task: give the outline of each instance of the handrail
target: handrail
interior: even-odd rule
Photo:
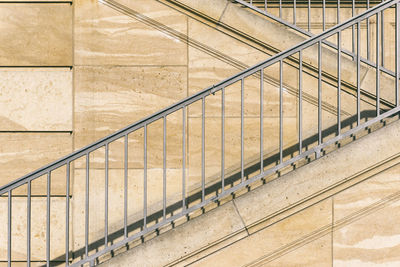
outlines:
[[[361,79],[360,74],[360,45],[358,45],[356,53],[357,71],[357,99],[356,126],[349,129],[345,128],[346,118],[342,119],[341,106],[341,60],[342,54],[340,42],[341,31],[353,25],[359,29],[361,22],[376,15],[378,19],[386,8],[396,7],[396,32],[400,33],[400,0],[390,0],[376,6],[299,44],[222,81],[120,130],[10,183],[0,188],[0,195],[8,194],[8,236],[7,249],[9,266],[12,261],[11,247],[12,225],[12,191],[23,185],[27,185],[28,214],[27,219],[27,261],[29,266],[31,250],[30,238],[31,216],[30,202],[32,194],[30,185],[35,178],[47,175],[46,250],[46,265],[50,265],[50,250],[51,242],[50,233],[51,177],[52,171],[66,165],[66,237],[65,262],[67,266],[79,266],[86,263],[93,265],[97,258],[184,216],[224,197],[256,181],[274,173],[300,160],[313,155],[317,158],[323,155],[324,149],[348,136],[353,135],[371,125],[400,112],[399,99],[399,42],[397,33],[395,40],[396,53],[395,90],[395,107],[388,110],[382,110],[380,95],[382,89],[390,89],[380,83],[380,77],[383,72],[380,65],[380,38],[377,38],[377,46],[376,61],[373,65],[376,71],[376,116],[365,122],[361,121],[363,113],[360,104]],[[109,144],[119,139],[124,142],[124,215],[124,232],[123,239],[112,243],[108,242],[108,219],[105,215],[105,242],[104,247],[90,255],[89,226],[90,154],[100,148],[105,148],[105,179],[108,186],[108,154]],[[182,113],[182,155],[182,186],[181,211],[166,218],[167,205],[166,185],[166,128],[167,116],[178,111]],[[141,231],[129,236],[128,231],[127,214],[128,148],[128,134],[143,128],[143,214]],[[69,248],[70,166],[77,159],[83,157],[86,161],[86,180],[84,213],[85,217],[85,244],[83,257],[72,262]],[[205,145],[205,103],[218,92],[221,97],[221,139],[221,171],[220,190],[213,196],[207,195],[205,156],[207,149]],[[336,136],[325,140],[322,113],[322,71],[323,41],[336,34],[338,35],[338,55],[337,59],[338,73],[337,99]],[[250,178],[246,177],[246,159],[244,153],[245,142],[244,137],[244,102],[245,80],[250,77],[256,77],[259,81],[260,111],[259,166],[260,173]],[[157,121],[163,122],[161,139],[163,147],[159,153],[163,155],[163,194],[159,201],[163,203],[163,218],[149,226],[150,206],[147,197],[148,126]],[[240,161],[237,166],[239,176],[238,183],[228,188],[225,183],[227,176],[225,162],[225,95],[233,84],[240,85]],[[276,148],[276,165],[266,168],[264,159],[267,153],[264,149],[264,72],[275,63],[279,68],[279,86],[279,127],[279,144]],[[290,57],[298,57],[298,110],[299,118],[296,124],[298,131],[297,155],[289,158],[285,157],[286,148],[283,142],[283,95],[285,90],[283,81],[284,63]],[[186,143],[189,135],[186,126],[188,118],[188,107],[196,101],[201,105],[200,117],[201,121],[201,180],[199,188],[193,188],[199,192],[200,202],[191,206],[187,203],[186,181],[188,152]],[[304,132],[302,122],[304,118],[302,103],[303,99],[303,50],[317,45],[318,69],[318,85],[315,89],[318,93],[318,119],[316,132]],[[315,147],[306,147],[306,140],[313,135],[317,138]],[[105,210],[108,211],[108,187],[105,188]],[[360,43],[360,30],[356,36]],[[378,20],[377,29],[381,28]],[[379,37],[383,32],[378,32]],[[329,121],[330,125],[335,122]]]
[[[306,40],[290,49],[281,52],[264,61],[254,65],[246,70],[242,71],[237,74],[230,77],[215,85],[213,85],[201,91],[157,112],[142,119],[137,122],[103,138],[64,157],[24,176],[4,186],[0,187],[0,195],[22,184],[27,182],[29,178],[33,176],[37,177],[43,175],[47,171],[65,164],[70,160],[76,159],[104,145],[107,141],[112,142],[123,136],[127,133],[142,127],[147,123],[149,123],[159,119],[171,113],[204,97],[214,93],[229,85],[239,81],[242,77],[251,75],[252,74],[276,63],[282,59],[298,52],[302,49],[306,48],[315,44],[320,40],[325,39],[353,24],[384,9],[393,5],[392,1],[388,1],[382,3],[367,11],[341,24],[339,24],[318,35],[314,36],[307,40]]]

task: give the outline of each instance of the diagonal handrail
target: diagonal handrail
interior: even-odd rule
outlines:
[[[311,46],[356,23],[393,5],[393,1],[388,1],[382,3],[367,11],[341,24],[337,25],[318,35],[312,37],[306,40],[290,49],[281,52],[268,59],[261,62],[224,80],[178,102],[138,121],[120,130],[66,156],[15,180],[4,186],[0,187],[0,195],[25,183],[30,179],[46,174],[49,170],[57,168],[71,161],[83,156],[87,153],[95,150],[100,147],[105,145],[105,143],[114,141],[122,137],[128,133],[143,127],[146,124],[162,118],[194,102],[203,98],[239,81],[245,76],[249,76],[276,63],[285,58],[297,53],[301,50]]]
[[[375,64],[377,79],[377,91],[376,116],[365,122],[361,122],[362,114],[360,103],[360,50],[358,45],[356,58],[357,66],[357,99],[356,126],[350,129],[344,128],[345,122],[341,117],[341,99],[340,92],[341,81],[339,77],[337,101],[337,135],[325,141],[322,126],[322,65],[321,65],[323,41],[336,34],[340,35],[341,31],[351,26],[359,27],[361,22],[375,15],[379,18],[381,13],[387,8],[396,7],[396,29],[399,34],[400,0],[393,0],[384,2],[341,24],[335,26],[295,46],[253,66],[237,74],[203,90],[143,119],[39,169],[12,182],[0,188],[0,195],[8,194],[8,237],[7,248],[9,265],[12,259],[11,255],[12,215],[11,217],[12,191],[23,185],[27,185],[28,213],[27,219],[28,265],[30,261],[31,246],[30,241],[30,215],[31,181],[47,174],[46,265],[50,266],[50,188],[51,172],[66,165],[66,237],[69,237],[69,206],[70,166],[75,159],[86,157],[85,223],[85,242],[84,255],[82,259],[71,263],[69,244],[69,238],[66,238],[66,250],[65,261],[67,266],[79,266],[86,263],[93,264],[97,258],[153,231],[209,204],[231,194],[244,187],[256,181],[274,173],[298,161],[314,154],[318,159],[325,148],[374,124],[384,119],[397,114],[400,110],[398,95],[399,91],[399,42],[397,33],[395,40],[396,59],[395,84],[396,107],[383,111],[380,107],[380,90],[387,85],[380,84],[379,79],[381,73],[379,53]],[[91,153],[100,148],[105,148],[105,161],[106,175],[108,171],[108,150],[109,144],[120,139],[125,141],[125,155],[124,178],[127,182],[127,157],[128,135],[137,130],[143,130],[144,160],[144,195],[147,196],[147,129],[154,122],[163,120],[163,148],[162,152],[164,162],[163,171],[165,184],[166,117],[178,111],[182,113],[182,187],[181,212],[177,213],[170,217],[165,216],[167,210],[165,186],[163,188],[163,218],[154,224],[148,225],[147,221],[149,217],[147,197],[144,197],[143,209],[142,230],[128,237],[127,211],[125,206],[124,215],[124,238],[110,245],[107,239],[109,235],[107,226],[105,230],[105,242],[104,247],[89,255],[89,157]],[[279,67],[279,145],[276,149],[277,164],[265,170],[264,161],[263,131],[264,127],[263,97],[260,97],[260,146],[259,165],[260,173],[250,178],[245,177],[246,171],[244,153],[244,99],[245,79],[255,77],[257,73],[261,74],[276,63]],[[221,165],[221,191],[211,197],[207,196],[205,178],[205,103],[217,93],[221,93]],[[240,85],[241,89],[240,106],[241,152],[240,167],[238,167],[239,179],[237,184],[229,188],[225,188],[225,173],[226,169],[224,165],[225,144],[224,140],[225,134],[225,93],[234,84]],[[290,57],[298,57],[299,92],[298,97],[299,102],[298,139],[298,155],[286,159],[285,148],[283,144],[283,73],[285,61]],[[317,44],[318,73],[318,131],[310,134],[317,136],[316,145],[310,148],[305,147],[309,133],[303,138],[302,122],[303,118],[302,100],[303,50],[309,48]],[[201,148],[201,188],[198,189],[200,202],[189,207],[186,199],[185,184],[187,166],[185,160],[187,156],[186,143],[187,134],[186,123],[188,109],[195,102],[201,103]],[[264,96],[263,75],[259,75],[260,85],[260,96]],[[338,69],[340,78],[340,65],[342,54],[339,44],[338,51]],[[126,206],[127,191],[125,187],[124,204]],[[377,49],[381,46],[377,37]],[[107,197],[104,203],[108,210]],[[104,224],[108,225],[107,215]],[[108,186],[105,191],[108,195]],[[379,30],[379,19],[377,26]]]

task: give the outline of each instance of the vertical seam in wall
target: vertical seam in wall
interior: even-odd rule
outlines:
[[[247,236],[250,236],[250,234],[246,225],[236,205],[235,200],[234,198],[232,201],[232,202],[235,209],[242,223],[245,230],[246,230]]]
[[[224,9],[221,14],[221,15],[218,20],[218,22],[220,22],[222,18],[223,17],[226,10],[229,4],[229,3],[228,1]]]

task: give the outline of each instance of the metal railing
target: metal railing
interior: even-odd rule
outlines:
[[[49,266],[54,260],[51,251],[52,244],[51,231],[52,179],[61,172],[65,183],[63,194],[65,202],[64,224],[65,236],[65,253],[62,260],[66,266],[94,265],[98,258],[210,204],[219,200],[255,182],[309,157],[319,158],[327,148],[352,135],[399,112],[399,28],[400,0],[394,0],[381,3],[349,20],[303,42],[196,94],[139,121],[75,152],[16,180],[0,188],[0,197],[7,202],[7,260],[10,267],[13,261],[12,246],[14,229],[13,206],[16,197],[26,200],[26,262],[30,265],[32,261],[32,184],[39,179],[45,179],[45,193],[40,196],[46,199],[46,212],[33,215],[42,217],[46,223],[45,248],[45,265]],[[376,96],[375,113],[364,117],[362,102],[360,97],[362,76],[360,24],[375,17],[377,30],[375,60],[365,64],[375,75]],[[357,44],[355,52],[356,69],[354,73],[356,90],[355,101],[354,126],[348,121],[351,116],[344,116],[342,102],[342,62],[347,56],[341,49],[341,33],[352,26],[356,28]],[[110,166],[115,160],[111,161],[110,147],[117,143],[121,145],[119,158],[122,164],[123,193],[121,231],[113,232],[109,228],[111,219],[109,212],[118,207],[109,207],[110,196],[109,191]],[[104,207],[104,228],[101,232],[102,237],[94,246],[89,239],[90,231],[90,195],[94,189],[91,180],[96,173],[91,169],[91,164],[100,162],[98,157],[92,158],[98,152],[103,152],[101,157],[104,167],[104,199],[96,201],[94,208]],[[82,247],[70,245],[71,203],[79,192],[71,192],[71,177],[78,167],[84,174],[84,190],[82,196],[84,240]],[[167,173],[167,150],[170,145],[167,132],[169,122],[172,117],[177,121],[174,134],[179,140],[180,188],[174,196],[174,205],[169,205]],[[394,43],[395,51],[394,68],[387,73],[381,69],[381,41],[380,20],[382,12],[392,8],[396,17]],[[246,156],[245,150],[248,145],[245,136],[247,99],[245,95],[250,90],[248,86],[254,79],[258,85],[256,89],[259,97],[257,105],[259,110],[256,120],[259,126],[258,151],[255,155]],[[265,103],[266,89],[265,72],[277,77],[279,82],[274,90],[279,94],[278,126],[275,130],[278,134],[276,147],[266,149],[265,145],[273,139],[263,133],[268,129],[265,122],[267,107]],[[322,56],[327,52],[335,54],[338,82],[330,92],[335,94],[336,117],[324,119],[322,99],[327,89],[321,77],[325,69]],[[298,118],[295,123],[297,143],[284,142],[285,130],[284,98],[286,93],[286,75],[292,80],[296,77]],[[150,149],[154,150],[150,141],[155,128],[155,138],[161,145],[154,151],[160,158],[161,172],[157,179],[162,192],[155,202],[148,196],[151,190],[149,169]],[[227,162],[228,152],[235,150],[227,146],[227,127],[232,126],[227,115],[233,107],[238,109],[238,143],[240,158],[236,163]],[[188,174],[189,136],[199,134],[199,183],[190,183]],[[133,134],[137,137],[135,144],[139,143],[143,170],[141,180],[130,180],[128,152]],[[128,185],[136,181],[143,195],[141,203],[134,203],[141,208],[133,232],[129,219],[128,195],[130,196]],[[310,90],[318,96],[315,127],[307,128],[303,123],[312,120],[313,111],[305,111],[303,104],[303,93]],[[210,183],[206,158],[210,150],[218,152],[220,163],[218,172]],[[312,86],[302,64],[317,60],[316,86]],[[393,96],[394,107],[390,109],[381,109],[381,93],[389,94]],[[213,119],[218,122],[219,128],[205,126],[211,118],[206,109],[210,104],[218,106],[219,114],[212,110]],[[210,136],[221,141],[218,146],[206,146],[206,138],[211,128],[215,131],[210,135],[218,133],[218,137]],[[189,129],[190,114],[196,114],[200,129]],[[333,50],[323,42],[337,36],[337,50]],[[154,203],[159,203],[161,208],[157,211],[154,207]],[[83,253],[74,255],[79,249]],[[239,94],[234,98],[233,91]],[[121,235],[114,239],[117,232]],[[289,66],[295,66],[290,72]]]
[[[329,28],[327,16],[327,10],[334,11],[336,8],[336,21],[329,23],[333,26],[341,23],[345,19],[349,19],[364,10],[367,10],[382,2],[382,0],[366,0],[362,1],[346,0],[331,1],[329,0],[319,0],[315,1],[307,0],[278,1],[274,0],[231,0],[255,12],[262,15],[275,22],[283,25],[306,37],[310,37],[319,32],[324,31]],[[367,52],[364,60],[370,61],[371,55],[370,41],[371,31],[371,24],[369,19],[365,20],[366,30],[366,36],[365,43],[367,48]],[[351,47],[343,49],[343,52],[349,55],[355,55],[356,43],[356,30],[354,25],[351,29]],[[298,10],[307,10],[306,14],[306,22],[299,22],[299,14]],[[315,13],[311,14],[313,9],[320,9],[321,15],[320,19]],[[384,15],[382,12],[381,19],[381,31],[384,32]],[[345,16],[341,15],[341,10],[351,10],[351,13]],[[318,29],[313,29],[312,24],[316,24]],[[325,41],[329,46],[334,47],[335,45]],[[381,43],[384,43],[383,33]],[[318,21],[311,21],[316,17]],[[384,46],[381,54],[384,55]],[[384,60],[381,65],[384,66]]]

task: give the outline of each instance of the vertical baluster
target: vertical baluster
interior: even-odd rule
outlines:
[[[205,199],[205,99],[203,96],[202,101],[202,160],[201,158],[202,166],[202,172],[201,176],[202,182],[201,181],[202,187],[202,203]]]
[[[337,24],[340,24],[340,7],[341,9],[340,4],[340,0],[338,0],[337,3]]]
[[[87,153],[86,154],[86,181],[85,200],[85,251],[86,259],[88,256],[88,242],[89,228],[89,163],[90,165],[89,156],[91,154]]]
[[[163,119],[163,217],[165,221],[166,215],[166,175],[166,135],[167,135],[166,130],[166,116],[164,116]]]
[[[124,237],[127,238],[128,236],[128,225],[127,227],[128,221],[128,135],[127,133],[124,137]]]
[[[338,81],[337,86],[338,86],[337,91],[337,127],[338,127],[337,131],[337,135],[340,135],[341,131],[341,55],[342,51],[341,46],[341,31],[339,31],[338,34],[337,44],[338,48],[337,68],[337,77]]]
[[[381,34],[380,29],[380,25],[381,19],[380,17],[381,13],[377,13],[377,17],[376,32],[377,32],[376,37],[376,112],[378,117],[380,114],[380,36]]]
[[[183,107],[182,110],[182,125],[183,123],[182,132],[182,206],[183,212],[186,208],[186,194],[185,190],[186,178],[186,107]]]
[[[144,222],[143,229],[146,229],[147,227],[147,124],[145,124],[144,127],[144,191],[143,210]]]
[[[381,66],[384,67],[385,63],[385,58],[384,47],[385,41],[384,43],[385,36],[384,25],[385,27],[384,20],[384,11],[385,10],[381,11]]]
[[[360,125],[360,81],[360,59],[361,47],[360,29],[360,22],[358,22],[357,25],[357,126]]]
[[[280,85],[279,94],[279,161],[280,159],[279,163],[282,164],[283,162],[283,72],[283,62],[284,61],[280,60],[279,73],[279,81]]]
[[[50,223],[51,219],[50,208],[51,203],[50,203],[51,183],[51,173],[50,170],[47,174],[47,211],[46,230],[46,265],[49,266],[50,266],[50,237]]]
[[[294,0],[293,3],[293,24],[296,25],[296,0]]]
[[[367,44],[366,42],[367,46],[367,59],[370,60],[370,26],[369,28],[370,24],[369,18],[368,16],[366,20],[367,34]],[[367,10],[369,10],[370,6],[370,0],[367,0]]]
[[[352,28],[352,52],[354,56],[355,50],[355,27],[353,23]],[[352,19],[355,15],[355,0],[352,0]],[[353,59],[354,61],[354,58]]]
[[[241,82],[241,182],[245,181],[244,180],[244,80],[242,77]]]
[[[399,23],[400,11],[400,6],[399,2],[396,3],[396,7],[395,32],[395,66],[396,72],[395,70],[396,80],[395,84],[396,96],[395,98],[396,104],[394,105],[399,106],[399,77],[400,73],[399,66],[400,68],[399,55],[399,31],[400,27]]]
[[[318,43],[318,144],[319,146],[322,142],[322,49],[321,45],[322,45],[321,39]]]
[[[221,192],[224,192],[225,185],[224,181],[225,182],[224,178],[225,176],[225,157],[224,159],[225,153],[225,88],[222,88],[221,107]]]
[[[303,153],[302,152],[302,70],[303,66],[302,59],[302,50],[300,50],[299,53],[299,127],[298,131],[299,143],[299,154]]]
[[[264,69],[261,69],[260,72],[260,173],[263,173],[264,166],[263,165],[264,156],[263,153],[264,141],[263,137],[264,117],[263,109],[264,105],[263,99],[264,93],[264,83],[263,79],[264,75]]]
[[[266,13],[267,11],[267,0],[263,1],[265,2],[265,6],[264,7]]]
[[[323,21],[323,31],[325,31],[326,27],[326,4],[325,0],[322,1],[323,7],[323,11],[322,9],[323,15],[322,13]]]
[[[29,180],[27,184],[27,226],[27,266],[29,267],[31,263],[31,180]]]
[[[12,258],[11,260],[12,255],[11,251],[12,247],[11,245],[12,239],[12,192],[10,189],[8,192],[8,238],[7,247],[7,251],[8,267],[11,267]]]
[[[279,17],[282,18],[282,0],[279,0]]]
[[[311,0],[308,0],[308,12],[307,10],[308,14],[308,31],[311,32]]]
[[[66,222],[65,249],[65,256],[66,266],[69,266],[69,224],[70,202],[70,162],[67,162],[66,167]]]
[[[105,145],[105,234],[104,232],[105,239],[104,243],[106,248],[108,245],[108,211],[109,207],[108,202],[109,198],[108,194],[109,192],[108,187],[109,189],[109,145],[107,142]]]

